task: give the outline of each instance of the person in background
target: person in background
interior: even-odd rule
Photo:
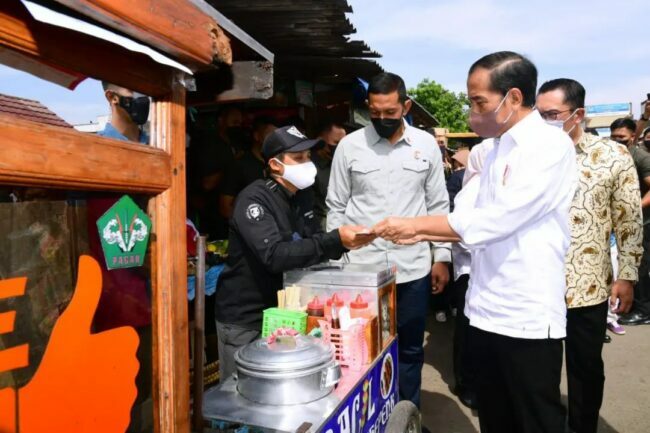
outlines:
[[[235,160],[227,169],[219,203],[221,215],[229,220],[232,216],[235,199],[240,192],[247,186],[256,180],[265,178],[265,169],[266,165],[262,153],[262,146],[265,139],[277,128],[274,119],[267,117],[258,117],[253,121],[252,128],[252,146],[250,150],[246,150],[240,158]]]
[[[562,433],[565,426],[565,410],[562,405],[560,388],[563,352],[562,340],[566,337],[565,257],[570,242],[569,211],[576,187],[576,155],[572,141],[566,133],[547,124],[535,109],[537,69],[528,59],[514,52],[497,52],[483,57],[473,64],[468,73],[468,95],[471,105],[469,122],[474,132],[484,138],[495,138],[495,148],[488,156],[483,169],[477,200],[472,209],[458,209],[449,215],[409,218],[391,217],[375,225],[372,232],[380,237],[402,244],[440,239],[461,240],[471,249],[471,278],[465,308],[470,324],[470,341],[477,374],[476,386],[479,420],[482,433]]]
[[[365,228],[357,226],[341,226],[326,233],[322,232],[314,218],[312,202],[305,199],[311,191],[306,191],[315,182],[316,170],[310,158],[310,151],[318,140],[309,140],[295,126],[286,126],[273,131],[264,141],[262,154],[267,164],[269,178],[257,180],[245,188],[238,197],[230,224],[229,250],[225,268],[219,279],[216,302],[216,312],[220,374],[223,381],[235,371],[234,353],[241,347],[259,338],[262,330],[263,310],[277,306],[277,291],[282,289],[283,272],[294,269],[307,267],[328,260],[338,259],[348,250],[362,247],[373,240],[374,236],[356,234]]]
[[[627,147],[634,161],[640,185],[641,205],[643,212],[643,253],[639,270],[639,279],[634,290],[634,301],[631,313],[620,315],[619,323],[623,325],[637,325],[650,324],[650,278],[648,274],[650,270],[650,154],[634,143],[635,132],[638,125],[630,118],[621,118],[614,121],[610,127],[610,138]]]
[[[142,127],[148,120],[150,104],[149,98],[145,95],[139,94],[128,89],[106,82],[102,82],[105,97],[109,103],[111,110],[111,119],[106,125],[103,131],[99,131],[98,135],[125,141],[131,141],[145,144],[149,144],[149,137],[144,131]]]
[[[441,152],[432,135],[409,125],[404,118],[411,107],[402,78],[392,73],[381,73],[369,81],[368,100],[371,124],[345,137],[338,146],[334,158],[326,203],[328,207],[327,228],[331,229],[347,224],[369,226],[391,214],[406,216],[448,214],[448,195],[445,187]],[[424,352],[423,348],[426,318],[429,308],[429,294],[442,292],[449,279],[448,264],[451,260],[450,245],[441,243],[396,247],[383,240],[377,240],[365,250],[348,253],[349,262],[376,265],[391,263],[397,265],[397,328],[399,336],[399,391],[401,400],[409,400],[419,407]]]
[[[317,170],[316,180],[313,187],[314,191],[314,209],[315,215],[324,231],[326,227],[327,211],[326,200],[330,178],[332,162],[335,152],[339,143],[347,134],[343,126],[334,122],[328,122],[321,127],[318,137],[321,141],[314,152],[312,152],[312,160],[316,166]]]
[[[635,142],[640,141],[640,144],[643,144],[644,136],[646,135],[647,131],[650,121],[650,94],[647,94],[648,99],[643,103],[644,109],[641,115],[639,120],[637,121],[637,125],[635,133]]]
[[[102,293],[94,316],[92,328],[93,332],[100,332],[125,326],[130,326],[136,329],[140,342],[138,347],[137,356],[140,366],[136,380],[138,394],[132,409],[131,426],[135,431],[140,431],[139,424],[143,419],[153,419],[147,401],[152,399],[152,313],[149,278],[146,268],[107,269],[106,263],[96,222],[121,198],[121,194],[107,193],[95,193],[86,198],[88,227],[88,243],[91,254],[100,265],[102,276]],[[146,96],[107,82],[102,82],[105,97],[111,107],[111,120],[98,135],[109,138],[149,145],[149,137],[143,128],[149,117],[150,99]],[[141,208],[146,209],[147,198],[132,196]]]
[[[243,156],[243,149],[247,147],[245,135],[242,128],[243,115],[240,109],[234,106],[226,106],[218,113],[216,136],[211,134],[200,138],[201,144],[199,164],[201,197],[201,201],[198,211],[198,221],[194,221],[202,233],[207,233],[210,239],[223,239],[227,237],[228,229],[227,220],[219,213],[219,196],[224,185],[227,169],[233,165],[236,158]]]
[[[641,143],[643,147],[643,149],[649,152],[650,152],[650,127],[649,127],[644,130],[643,131],[641,135]]]
[[[448,140],[446,136],[447,129],[443,128],[433,128],[432,131],[442,155],[445,179],[448,179],[451,174],[453,170],[452,163],[450,156],[450,152],[448,146]]]
[[[454,206],[453,202],[457,194],[463,186],[463,181],[467,164],[469,159],[470,151],[465,148],[461,148],[451,157],[452,163],[452,174],[447,180],[447,189],[450,201],[450,211],[453,212]]]
[[[451,158],[452,170],[451,175],[447,178],[446,185],[450,201],[450,210],[453,211],[456,194],[461,190],[465,171],[469,155],[469,150],[464,148],[453,153]],[[456,317],[458,313],[458,305],[454,280],[450,279],[448,286],[443,292],[432,296],[432,304],[434,311],[434,316],[436,321],[442,323],[446,322],[448,318],[448,312],[451,312],[452,317]],[[450,264],[450,273],[453,272],[452,264]],[[452,256],[453,254],[453,245],[452,247]]]
[[[638,279],[638,269],[642,252],[642,223],[639,184],[633,160],[626,147],[612,141],[585,133],[582,126],[585,116],[585,88],[573,79],[560,78],[544,83],[539,90],[536,106],[542,117],[550,124],[568,133],[576,147],[578,186],[569,214],[571,242],[566,258],[567,304],[567,334],[565,343],[568,390],[568,426],[574,433],[597,433],[599,413],[603,398],[605,376],[602,356],[603,342],[605,336],[610,293],[612,310],[616,313],[629,311],[633,298],[633,286]],[[612,284],[612,268],[610,238],[612,231],[615,235],[618,247],[618,277]]]
[[[462,404],[471,409],[477,409],[476,386],[476,375],[472,360],[469,341],[470,325],[469,320],[465,314],[465,300],[469,283],[471,264],[471,251],[461,243],[452,243],[453,290],[457,312],[454,327],[453,354],[453,366],[455,382],[454,392],[458,397]],[[452,205],[454,210],[465,208],[472,209],[476,202],[480,185],[480,176],[487,154],[493,147],[493,140],[489,139],[482,142],[473,147],[467,159],[461,180],[461,188],[454,196]]]

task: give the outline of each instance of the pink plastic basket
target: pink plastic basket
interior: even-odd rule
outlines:
[[[335,358],[341,366],[350,368],[355,371],[360,371],[368,362],[368,350],[365,338],[365,325],[359,324],[353,326],[346,331],[339,329],[332,329],[331,325],[328,321],[320,320],[319,322],[323,335],[324,340],[335,347]]]

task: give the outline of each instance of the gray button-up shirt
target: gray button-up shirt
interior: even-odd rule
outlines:
[[[362,225],[370,227],[389,216],[409,217],[440,214],[447,214],[449,210],[449,201],[445,183],[441,152],[433,136],[405,123],[406,128],[402,138],[394,145],[379,136],[372,125],[346,136],[339,144],[333,161],[327,199],[328,212],[327,229],[332,230],[344,225]],[[429,244],[424,243],[408,246],[400,246],[378,239],[369,246],[360,250],[349,252],[348,257],[351,263],[381,264],[388,262],[398,266],[397,283],[404,283],[424,277],[431,272],[432,254]],[[450,243],[433,243],[434,260],[438,262],[447,262],[451,260]]]

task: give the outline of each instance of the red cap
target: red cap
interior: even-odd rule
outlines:
[[[320,310],[324,308],[324,306],[320,301],[317,295],[312,299],[312,301],[308,303],[308,309],[313,310]]]
[[[344,302],[338,298],[337,294],[335,293],[332,297],[332,298],[327,301],[327,305],[330,306],[333,304],[337,306],[338,307],[342,307],[344,306]]]
[[[355,301],[350,304],[350,307],[354,309],[364,309],[368,307],[368,302],[364,301],[361,295],[360,294],[356,297]]]

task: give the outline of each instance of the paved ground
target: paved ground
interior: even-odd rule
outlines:
[[[605,396],[598,433],[650,433],[650,324],[638,327],[627,327],[627,336],[612,336],[613,342],[605,345],[604,354],[606,373]],[[426,340],[422,403],[423,423],[434,433],[479,433],[478,420],[472,412],[459,403],[449,389],[453,384],[452,359],[451,353],[453,329],[451,323],[436,323],[430,318]],[[566,383],[562,384],[562,393],[566,397]]]

